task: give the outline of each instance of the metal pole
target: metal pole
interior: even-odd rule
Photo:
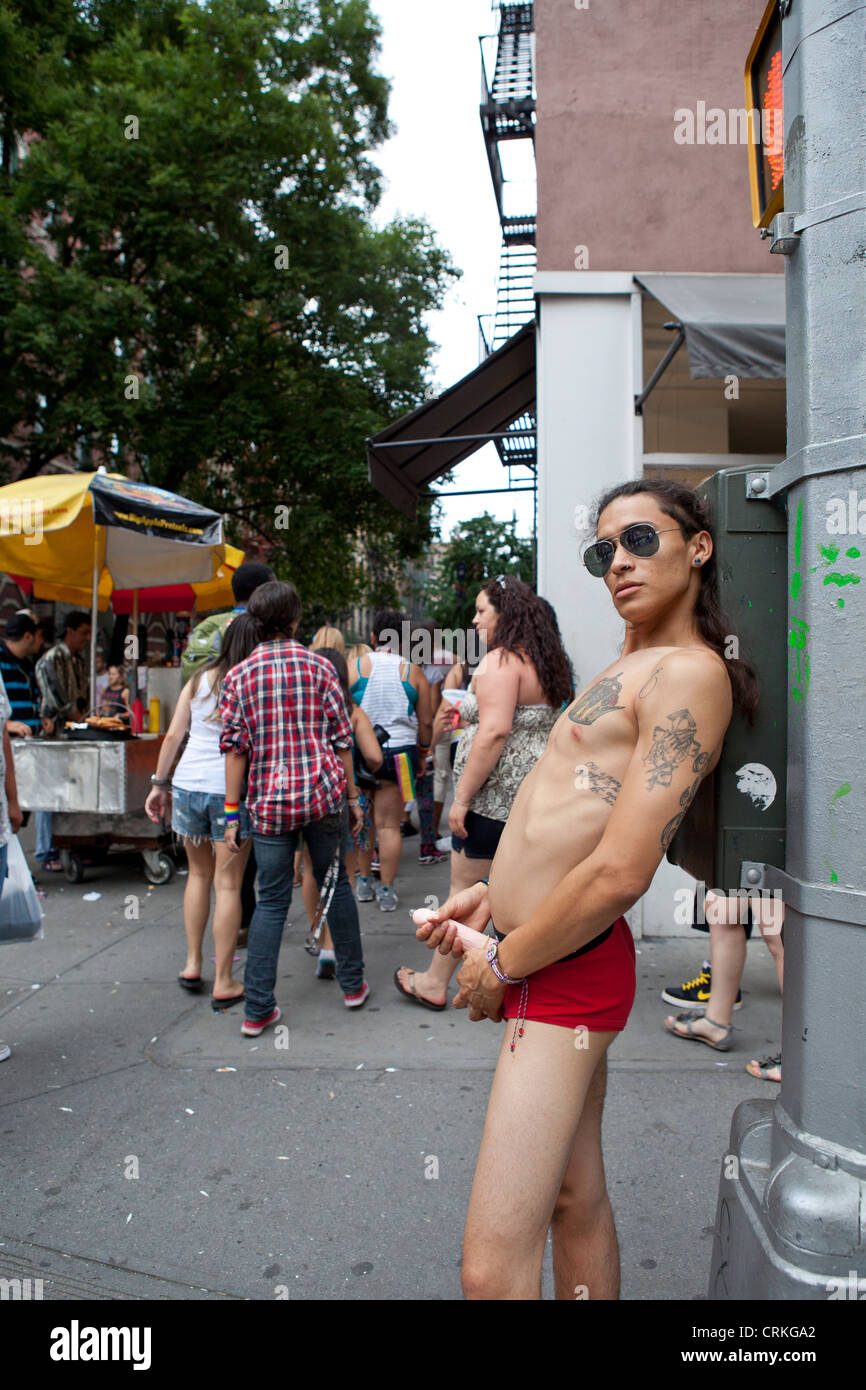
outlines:
[[[862,75],[866,63],[866,5],[835,0],[796,0],[783,10],[785,209],[770,232],[786,261],[788,458],[769,474],[768,495],[787,494],[789,537],[788,801],[785,871],[764,866],[764,888],[781,889],[786,909],[781,1093],[776,1101],[748,1101],[736,1110],[720,1185],[710,1298],[787,1300],[862,1299],[866,1291],[866,1081],[863,983],[866,978],[866,772],[863,735],[866,700],[866,545],[866,436],[863,432],[866,287],[862,256],[866,227],[862,189],[866,152]]]
[[[97,640],[98,616],[99,553],[99,526],[94,524],[94,545],[92,591],[91,630],[90,655],[90,680],[88,694],[88,713],[94,709],[95,685],[96,674],[95,667]]]

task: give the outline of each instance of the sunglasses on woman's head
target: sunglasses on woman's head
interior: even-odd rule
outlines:
[[[628,527],[619,535],[596,542],[587,547],[583,555],[583,561],[590,574],[596,577],[604,577],[611,567],[616,551],[616,543],[618,539],[629,553],[641,558],[650,556],[658,552],[660,545],[658,537],[668,531],[683,530],[679,527],[658,529],[648,523],[637,523]]]

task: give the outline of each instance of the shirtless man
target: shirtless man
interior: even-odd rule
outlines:
[[[596,543],[585,554],[586,567],[603,579],[627,628],[622,654],[591,682],[557,721],[544,753],[519,789],[486,884],[481,882],[453,896],[416,935],[434,949],[464,957],[455,1007],[470,1008],[470,1019],[509,1019],[495,1073],[467,1219],[461,1276],[467,1298],[540,1299],[542,1258],[548,1229],[553,1229],[556,1298],[616,1299],[619,1292],[619,1251],[603,1168],[601,1133],[607,1049],[628,1018],[635,994],[635,951],[623,913],[645,893],[703,778],[717,763],[737,690],[747,679],[721,657],[725,624],[716,596],[712,537],[706,513],[693,490],[671,483],[626,484],[601,498]],[[483,949],[464,951],[449,918],[483,931],[491,918],[501,941],[494,965],[517,984],[502,984]]]

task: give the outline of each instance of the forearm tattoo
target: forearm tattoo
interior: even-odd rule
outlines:
[[[573,706],[568,712],[568,718],[573,722],[589,726],[606,713],[626,708],[617,702],[622,691],[621,672],[616,676],[603,678],[580,695]]]
[[[595,763],[591,762],[580,764],[575,768],[574,784],[577,790],[587,790],[601,796],[608,804],[614,805],[621,787],[621,783],[598,767]]]
[[[658,786],[671,786],[675,769],[688,757],[697,758],[700,752],[700,743],[695,739],[696,723],[688,710],[682,709],[667,716],[669,727],[655,726],[651,748],[644,759],[648,777],[648,789]]]
[[[667,823],[662,832],[661,839],[661,849],[666,852],[674,838],[683,820],[705,774],[707,766],[710,760],[710,753],[702,752],[693,757],[692,770],[697,774],[691,786],[682,793],[679,803],[681,809],[678,814]]]

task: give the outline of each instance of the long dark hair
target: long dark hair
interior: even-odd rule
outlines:
[[[350,689],[348,667],[345,656],[336,648],[322,647],[315,650],[315,655],[325,658],[335,668],[343,693],[346,704],[347,711],[350,716],[355,703]]]
[[[755,669],[748,660],[742,657],[733,658],[725,653],[729,639],[735,634],[730,620],[722,608],[719,598],[715,547],[712,554],[701,566],[700,585],[695,612],[702,638],[725,662],[731,684],[735,710],[753,724],[759,703],[759,689]],[[596,507],[595,518],[596,529],[601,513],[616,499],[646,494],[654,498],[661,510],[681,527],[686,541],[700,531],[708,531],[715,541],[712,515],[709,505],[690,487],[665,479],[642,479],[624,483],[603,494]]]
[[[225,677],[231,669],[249,656],[258,644],[260,640],[255,622],[245,613],[241,613],[232,619],[224,630],[219,654],[200,667],[192,677],[192,698],[197,695],[200,681],[205,672],[214,671],[217,678],[210,684],[218,700]],[[218,709],[211,718],[216,722],[219,718]]]
[[[515,577],[507,575],[487,582],[481,587],[498,615],[495,631],[487,650],[506,650],[522,661],[528,660],[532,663],[549,704],[556,708],[569,698],[572,688],[567,658],[561,642],[540,599],[530,587]]]

